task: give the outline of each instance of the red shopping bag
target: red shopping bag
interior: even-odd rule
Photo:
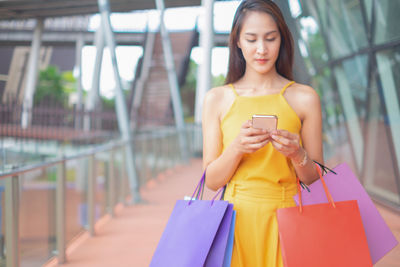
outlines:
[[[329,200],[329,203],[302,206],[301,193],[299,180],[297,181],[299,190],[299,206],[287,208],[277,209],[277,216],[280,241],[284,266],[287,267],[300,267],[304,266],[311,267],[364,267],[373,266],[369,252],[367,241],[360,214],[357,202],[356,200],[334,202],[330,194],[318,167],[317,168],[326,194]]]

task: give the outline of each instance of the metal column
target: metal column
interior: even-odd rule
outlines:
[[[116,85],[115,91],[116,99],[116,111],[118,119],[118,126],[123,140],[129,142],[125,149],[126,165],[127,172],[129,179],[132,197],[135,203],[140,201],[139,188],[138,179],[137,179],[133,149],[133,139],[132,141],[129,125],[129,119],[122,85],[119,73],[116,55],[116,46],[114,36],[112,30],[110,18],[109,4],[108,0],[98,0],[99,8],[101,15],[101,23],[103,27],[105,40],[108,47],[109,47]]]
[[[82,64],[81,60],[82,56],[82,51],[84,44],[83,34],[80,34],[77,39],[76,44],[76,59],[74,72],[76,79],[76,83],[78,95],[78,98],[76,108],[78,116],[76,116],[75,127],[77,129],[81,129],[82,127],[82,115],[83,107],[82,100],[83,102],[82,81]]]
[[[36,87],[38,73],[39,63],[39,56],[41,44],[41,40],[44,26],[44,20],[38,17],[36,26],[34,31],[32,43],[29,56],[27,73],[26,84],[24,95],[23,108],[21,120],[21,127],[25,129],[30,125],[32,112],[31,112],[33,105],[33,99]]]
[[[95,234],[95,227],[96,219],[95,215],[96,205],[96,190],[97,182],[96,161],[95,154],[94,154],[89,157],[88,176],[88,182],[87,203],[87,218],[88,226],[87,224],[89,234],[92,236],[96,235]]]
[[[97,30],[95,37],[96,55],[95,62],[92,79],[92,86],[87,96],[85,108],[86,112],[90,112],[94,110],[99,99],[99,85],[100,81],[101,65],[103,57],[104,43],[104,31],[102,25],[100,25]],[[89,131],[91,127],[91,123],[90,114],[86,114],[84,120],[84,130]]]
[[[151,66],[152,57],[154,48],[156,33],[148,31],[147,33],[146,42],[144,46],[143,56],[142,67],[140,74],[140,76],[137,81],[132,104],[133,109],[135,114],[137,115],[139,111],[140,106],[142,99],[144,87],[148,79],[149,73]],[[137,123],[136,119],[133,123],[134,126],[133,129],[136,129]]]
[[[13,177],[9,177],[5,179],[5,238],[6,260],[6,267],[17,267],[20,265],[19,248],[19,179],[18,175]]]
[[[201,31],[200,36],[200,45],[202,49],[203,56],[202,61],[199,66],[197,82],[196,94],[195,111],[195,124],[201,124],[202,118],[202,108],[204,99],[206,92],[212,87],[211,81],[212,77],[211,72],[211,63],[213,43],[214,32],[213,21],[213,12],[214,0],[202,0],[202,15],[204,19],[204,26]]]
[[[173,53],[168,33],[164,23],[164,14],[165,8],[163,0],[156,0],[156,6],[160,13],[160,30],[162,38],[163,53],[167,71],[171,94],[174,114],[176,127],[178,131],[179,135],[179,139],[181,152],[181,155],[184,160],[188,160],[188,149],[186,137],[184,132],[185,126],[182,107],[181,99],[179,91],[179,86],[175,70],[174,62]]]
[[[56,220],[57,252],[58,264],[66,263],[66,239],[65,232],[66,224],[65,226],[66,212],[66,162],[64,158],[63,161],[58,165],[57,172],[56,195]]]

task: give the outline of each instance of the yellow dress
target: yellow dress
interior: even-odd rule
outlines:
[[[234,208],[237,213],[232,261],[231,266],[236,267],[279,267],[283,266],[278,234],[278,228],[276,216],[276,209],[286,207],[296,206],[292,197],[297,193],[295,170],[289,159],[274,148],[270,142],[265,147],[253,153],[245,155],[227,186],[224,199],[234,204]],[[221,129],[223,137],[223,150],[238,136],[242,123],[252,118],[252,114],[278,115],[278,129],[284,129],[290,132],[300,134],[301,126],[301,121],[295,112],[290,106],[283,95],[287,87],[295,82],[290,82],[277,94],[258,96],[239,96],[232,85],[230,85],[236,96],[235,100],[227,113],[221,121]]]

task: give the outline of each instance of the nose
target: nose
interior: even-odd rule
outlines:
[[[260,54],[264,54],[265,53],[267,49],[265,43],[263,41],[259,41],[257,44],[257,48],[256,52]]]

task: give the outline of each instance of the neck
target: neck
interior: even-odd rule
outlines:
[[[282,77],[277,73],[275,67],[268,72],[269,73],[261,74],[259,73],[251,70],[247,70],[241,79],[242,83],[254,88],[273,88],[280,87],[276,85],[282,80]]]

